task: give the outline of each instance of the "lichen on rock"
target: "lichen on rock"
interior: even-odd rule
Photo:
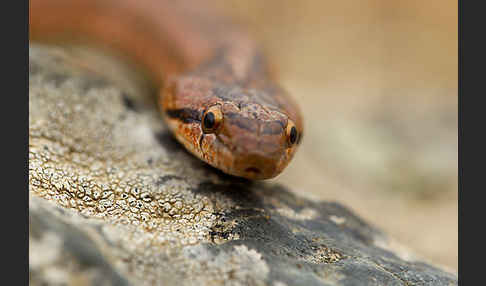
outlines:
[[[457,285],[457,277],[425,263],[404,260],[388,249],[378,247],[376,241],[386,241],[386,236],[337,203],[317,202],[299,197],[281,185],[262,182],[252,182],[225,175],[190,155],[171,137],[154,104],[148,104],[136,95],[102,78],[68,64],[65,57],[53,52],[57,48],[32,45],[30,49],[29,80],[29,123],[30,281],[32,285],[90,284],[103,285],[401,285]]]

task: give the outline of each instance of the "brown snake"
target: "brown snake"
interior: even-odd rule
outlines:
[[[29,40],[48,42],[63,40],[78,41],[83,38],[114,49],[146,68],[160,88],[159,99],[161,113],[176,138],[192,153],[204,161],[226,173],[251,179],[265,179],[275,177],[286,167],[295,153],[302,137],[303,125],[301,114],[296,104],[273,79],[269,69],[258,47],[241,28],[234,25],[213,10],[203,1],[133,0],[30,0]]]

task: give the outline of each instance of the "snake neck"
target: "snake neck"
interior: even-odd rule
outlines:
[[[156,83],[161,84],[169,77],[190,70],[212,58],[221,45],[221,25],[218,29],[208,16],[201,16],[209,10],[197,1],[183,1],[149,0],[140,1],[126,0],[73,0],[69,1],[61,0],[30,0],[29,31],[30,40],[47,43],[58,43],[63,42],[88,44],[111,50],[146,70]]]

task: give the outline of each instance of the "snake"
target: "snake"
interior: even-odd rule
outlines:
[[[134,0],[29,0],[29,41],[52,43],[62,41],[81,42],[86,41],[113,49],[144,68],[157,87],[157,102],[161,117],[177,140],[191,153],[203,161],[227,174],[252,180],[262,180],[276,177],[284,170],[294,156],[303,138],[303,119],[298,105],[285,89],[277,82],[275,73],[267,61],[262,48],[246,29],[206,1]]]

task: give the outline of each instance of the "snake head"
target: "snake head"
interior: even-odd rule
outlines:
[[[166,121],[177,139],[181,143],[192,153],[209,164],[229,174],[250,179],[267,179],[277,176],[288,164],[295,153],[302,138],[302,121],[298,109],[285,92],[278,88],[273,87],[257,88],[244,88],[231,84],[218,84],[209,79],[187,76],[170,81],[160,98],[160,104]]]

